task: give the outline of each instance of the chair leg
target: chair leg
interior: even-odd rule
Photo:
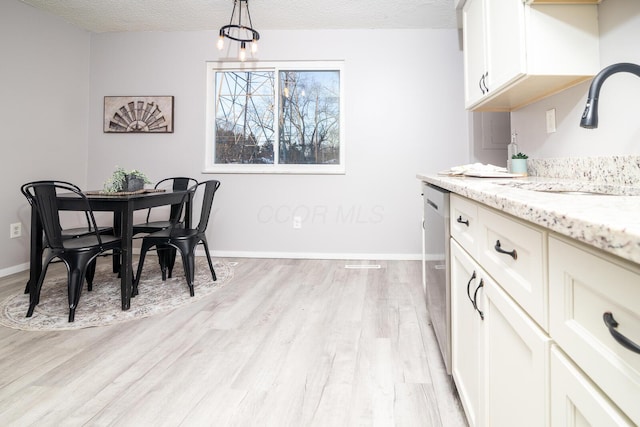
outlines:
[[[207,243],[206,239],[203,239],[202,241],[205,251],[206,256],[210,269],[212,276],[213,281],[217,281],[217,277],[213,266],[209,251],[208,243]]]
[[[171,248],[170,246],[164,245],[158,245],[157,248],[158,259],[161,271],[162,282],[166,281],[167,277],[167,264],[168,254]]]
[[[72,261],[75,261],[69,265],[68,293],[69,313],[68,322],[74,322],[75,311],[79,302],[83,283],[87,268],[87,261],[82,259]]]
[[[38,304],[41,290],[42,286],[51,258],[47,258],[43,263],[43,267],[39,278],[34,289],[29,293],[29,297],[30,301],[29,306],[26,317],[32,317],[35,308]]]
[[[95,275],[96,265],[96,258],[89,263],[89,264],[86,270],[85,278],[87,282],[87,287],[88,291],[92,291],[92,289],[93,279]]]
[[[143,240],[141,248],[140,254],[137,271],[133,281],[132,292],[132,296],[138,295],[138,287],[143,267],[143,266],[147,251],[154,245],[147,243]]]
[[[166,264],[168,269],[168,277],[170,278],[172,277],[172,273],[175,262],[176,256],[176,249],[170,246],[167,256]]]
[[[187,284],[189,288],[190,296],[194,297],[194,273],[195,267],[194,250],[185,247],[181,249],[181,253],[183,264],[184,271]]]

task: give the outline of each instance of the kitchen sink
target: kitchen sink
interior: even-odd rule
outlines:
[[[498,184],[520,189],[533,191],[572,195],[598,195],[621,196],[640,196],[640,187],[626,186],[622,185],[600,184],[588,182],[572,181],[503,181]]]

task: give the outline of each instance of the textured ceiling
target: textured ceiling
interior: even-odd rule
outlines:
[[[409,28],[456,28],[455,0],[252,0],[248,3],[255,29],[334,29]],[[94,32],[155,31],[183,31],[216,30],[221,26],[228,23],[233,6],[233,0],[21,0],[27,4],[59,16],[78,27]]]

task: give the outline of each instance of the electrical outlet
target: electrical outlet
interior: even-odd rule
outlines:
[[[300,216],[294,216],[293,219],[293,228],[296,229],[301,229],[302,225]]]
[[[21,223],[14,223],[10,224],[10,238],[17,238],[21,236],[22,234],[22,227]]]
[[[556,132],[556,112],[555,108],[546,111],[546,127],[547,133],[552,133]]]

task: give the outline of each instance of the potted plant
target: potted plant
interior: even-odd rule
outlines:
[[[151,182],[145,174],[135,169],[128,171],[121,167],[116,167],[116,168],[112,175],[105,182],[103,188],[106,193],[125,192],[131,192],[138,191],[144,188],[144,184]]]
[[[512,155],[511,164],[511,172],[518,174],[527,175],[527,163],[528,155],[521,152],[517,152],[519,153]]]

